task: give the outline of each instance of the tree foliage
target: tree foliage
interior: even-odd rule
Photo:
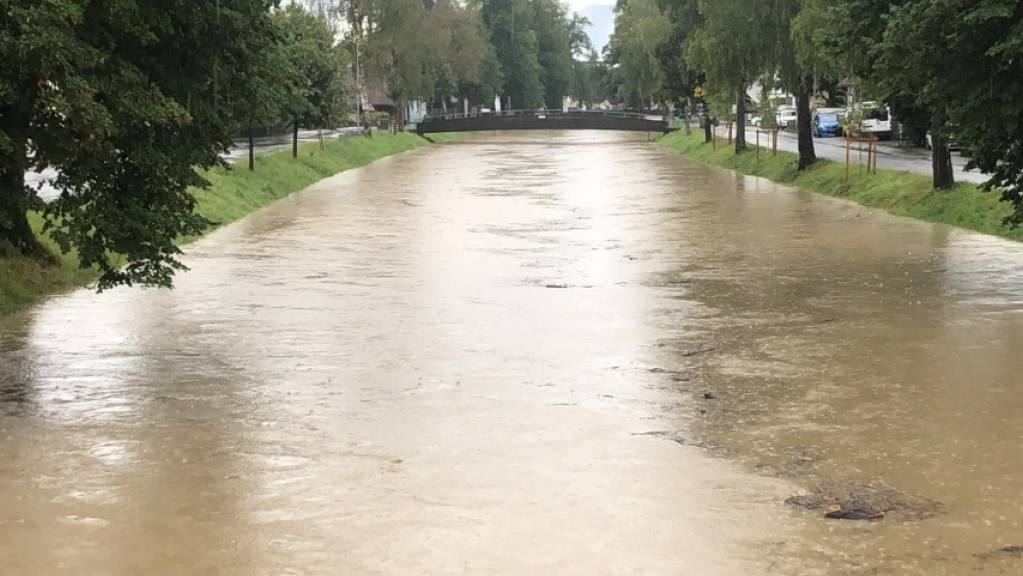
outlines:
[[[271,43],[270,0],[224,0],[183,5],[171,0],[89,2],[85,0],[40,0],[29,2],[5,2],[0,13],[0,57],[5,63],[0,72],[0,238],[26,254],[42,254],[27,224],[26,211],[43,208],[34,191],[25,186],[25,171],[58,170],[54,185],[62,195],[44,209],[49,231],[65,250],[76,249],[83,267],[97,265],[102,272],[100,288],[122,283],[169,286],[173,272],[182,268],[175,243],[179,236],[197,233],[205,224],[193,211],[195,201],[188,188],[205,184],[196,169],[219,164],[219,155],[228,149],[237,127],[233,97],[243,91],[254,57]]]

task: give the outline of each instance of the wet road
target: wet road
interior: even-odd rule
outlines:
[[[331,178],[192,245],[176,291],[73,292],[0,323],[0,558],[6,574],[711,574],[1012,574],[1021,560],[985,553],[999,546],[1022,543],[1023,405],[1017,382],[1023,363],[1023,246],[956,230],[901,219],[687,161],[639,136],[582,132],[497,134],[416,151]],[[883,479],[900,490],[941,501],[943,514],[921,522],[837,522],[782,504],[785,496],[824,478]]]
[[[50,202],[59,196],[60,192],[51,183],[57,176],[59,172],[51,167],[41,171],[26,173],[26,184],[31,188],[46,202]],[[260,137],[255,139],[253,148],[256,155],[261,155],[280,150],[289,149],[292,145],[292,137],[289,133],[285,135]],[[300,143],[316,140],[322,136],[333,138],[349,136],[359,133],[357,128],[344,128],[336,130],[300,130],[299,135]],[[235,147],[223,158],[230,163],[247,157],[248,151],[248,145],[246,140],[235,140]]]
[[[905,171],[931,176],[932,171],[930,151],[916,149],[899,149],[891,142],[881,142],[879,146],[878,167],[882,169]],[[843,138],[831,137],[814,138],[815,151],[818,157],[845,163],[845,142]],[[965,167],[969,159],[965,157],[959,152],[951,152],[955,181],[960,182],[985,183],[989,178],[978,171],[966,171]],[[779,132],[778,149],[798,154],[798,141],[795,133],[783,131]],[[865,165],[866,161],[865,152],[861,154],[854,151],[850,159],[854,166]],[[756,141],[756,130],[747,130],[747,142],[752,146]],[[719,138],[727,136],[727,126],[718,126]],[[769,147],[766,134],[760,134],[763,148]]]

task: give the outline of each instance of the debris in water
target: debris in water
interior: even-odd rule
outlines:
[[[717,349],[716,347],[710,347],[706,348],[693,350],[688,350],[681,353],[682,357],[690,357],[706,353],[713,351]]]
[[[826,510],[825,517],[832,519],[863,520],[880,520],[884,518],[885,514],[884,510],[877,510],[870,505],[865,503],[849,502],[851,503],[837,503],[829,505]]]
[[[685,439],[680,433],[670,430],[654,430],[656,431],[651,431],[632,433],[633,436],[654,436],[664,438],[672,441],[683,446],[685,443]]]
[[[785,500],[787,504],[813,510],[823,510],[827,518],[874,520],[884,518],[891,518],[901,520],[921,520],[935,516],[941,512],[942,506],[939,502],[923,497],[906,494],[881,481],[859,482],[832,479],[823,481],[811,489],[809,493],[793,496]]]

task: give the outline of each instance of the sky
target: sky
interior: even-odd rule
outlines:
[[[568,0],[569,8],[578,14],[588,17],[592,24],[587,31],[595,49],[599,52],[607,42],[608,37],[613,30],[613,0]]]

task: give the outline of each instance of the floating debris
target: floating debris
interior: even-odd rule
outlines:
[[[891,518],[901,520],[921,520],[938,515],[942,510],[942,506],[939,502],[923,497],[906,494],[890,486],[882,481],[860,482],[833,479],[823,481],[806,494],[796,495],[785,500],[787,504],[813,510],[824,510],[826,518],[856,520],[879,520],[885,518]]]

